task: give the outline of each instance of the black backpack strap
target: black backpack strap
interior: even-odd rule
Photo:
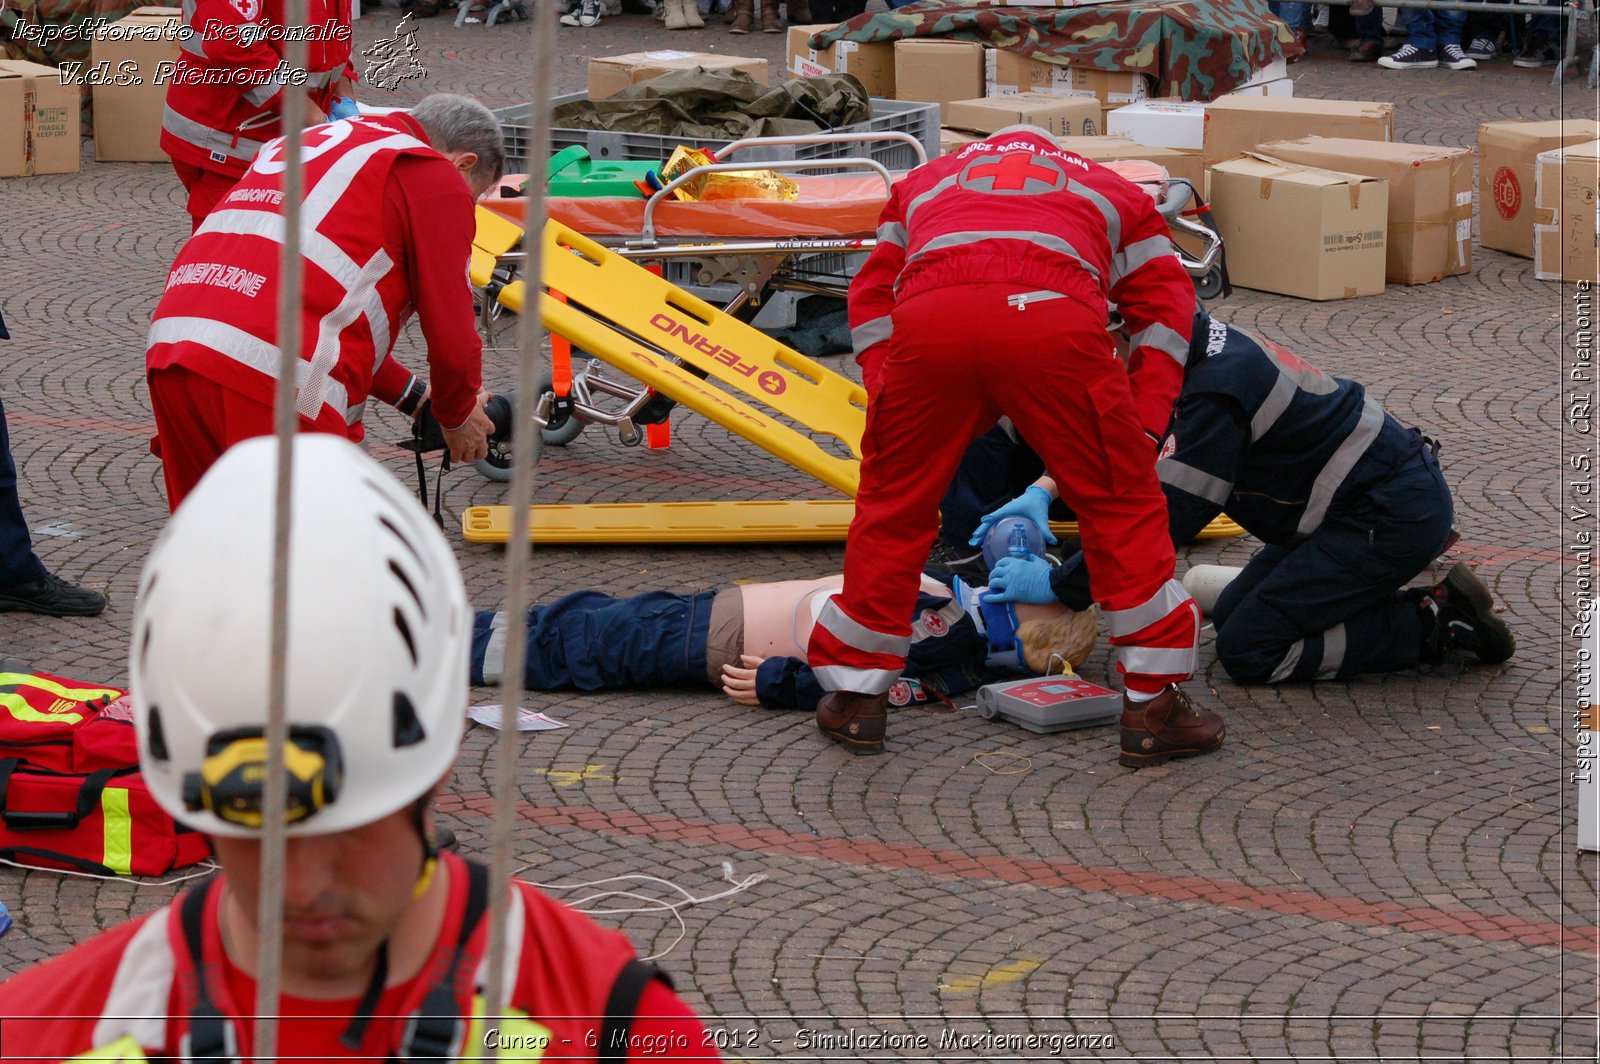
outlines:
[[[606,1004],[599,1042],[599,1064],[623,1064],[628,1056],[629,1033],[641,997],[651,982],[660,981],[670,989],[673,983],[667,973],[652,963],[632,957],[621,970],[613,984]]]
[[[11,758],[0,762],[0,820],[9,831],[54,830],[73,830],[98,807],[105,786],[117,773],[130,771],[104,767],[88,775],[80,785],[74,811],[31,811],[6,809],[6,795],[12,775],[19,766],[19,759]]]
[[[194,974],[195,999],[190,1011],[189,1028],[181,1058],[187,1061],[233,1062],[239,1057],[234,1029],[210,995],[203,951],[203,923],[207,900],[216,880],[208,879],[198,884],[184,894],[179,903],[178,913],[183,939],[190,956],[191,967]]]
[[[477,862],[467,861],[468,890],[455,952],[445,975],[429,989],[419,1009],[408,1021],[402,1035],[396,1060],[448,1060],[454,1049],[462,1019],[456,993],[457,976],[469,942],[487,911],[489,890],[489,869]]]

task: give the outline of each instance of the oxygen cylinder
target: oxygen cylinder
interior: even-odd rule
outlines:
[[[1242,572],[1242,567],[1207,564],[1190,566],[1182,580],[1183,585],[1195,600],[1203,613],[1210,615],[1220,595],[1230,582]]]

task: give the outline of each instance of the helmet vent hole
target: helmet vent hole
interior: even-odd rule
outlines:
[[[394,695],[392,711],[393,719],[393,747],[400,748],[415,745],[424,741],[426,736],[413,704],[404,692],[397,691]]]
[[[147,714],[148,734],[148,747],[150,755],[157,760],[164,761],[171,760],[165,741],[158,708],[152,705]]]
[[[418,656],[415,640],[404,614],[397,606],[393,612],[395,624],[406,644],[414,667],[418,664]]]
[[[411,580],[397,562],[391,558],[389,562],[389,569],[407,590],[422,616],[426,620],[427,614],[425,605]]]
[[[146,623],[141,634],[139,649],[139,664],[141,672],[147,671],[147,662],[152,633],[152,627]]]
[[[378,519],[380,524],[391,532],[401,543],[422,568],[426,572],[428,568],[417,549],[402,529],[387,515],[380,515]]]

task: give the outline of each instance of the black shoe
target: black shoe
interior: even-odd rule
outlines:
[[[1519,53],[1513,61],[1513,65],[1520,68],[1537,68],[1557,65],[1561,57],[1560,52],[1554,40],[1548,34],[1536,33],[1530,36]]]
[[[984,559],[982,550],[971,546],[958,546],[941,539],[936,539],[923,570],[938,579],[948,581],[951,576],[958,576],[969,585],[980,586],[987,583],[989,576],[989,568]]]
[[[47,573],[41,580],[0,586],[0,611],[23,611],[52,616],[96,616],[106,608],[107,600],[103,595],[71,584],[52,574]]]
[[[1515,653],[1515,639],[1509,628],[1494,612],[1493,596],[1465,562],[1458,562],[1449,570],[1444,581],[1433,588],[1423,600],[1420,607],[1424,623],[1423,662],[1438,664],[1447,650],[1457,649],[1472,653],[1485,664],[1497,664],[1507,660]]]

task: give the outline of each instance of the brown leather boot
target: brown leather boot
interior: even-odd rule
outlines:
[[[1221,747],[1226,726],[1220,716],[1207,710],[1197,709],[1177,686],[1170,686],[1152,701],[1136,704],[1124,696],[1121,720],[1121,753],[1118,762],[1125,767],[1136,768],[1163,763],[1169,759],[1203,754]]]
[[[837,691],[826,694],[818,705],[816,712],[817,726],[824,735],[842,744],[854,754],[882,754],[886,729],[888,694],[867,695],[846,691]]]
[[[733,21],[729,28],[729,34],[748,34],[753,26],[754,16],[754,0],[733,0]]]
[[[774,34],[784,32],[780,20],[778,10],[778,0],[763,0],[761,15],[761,32]]]

